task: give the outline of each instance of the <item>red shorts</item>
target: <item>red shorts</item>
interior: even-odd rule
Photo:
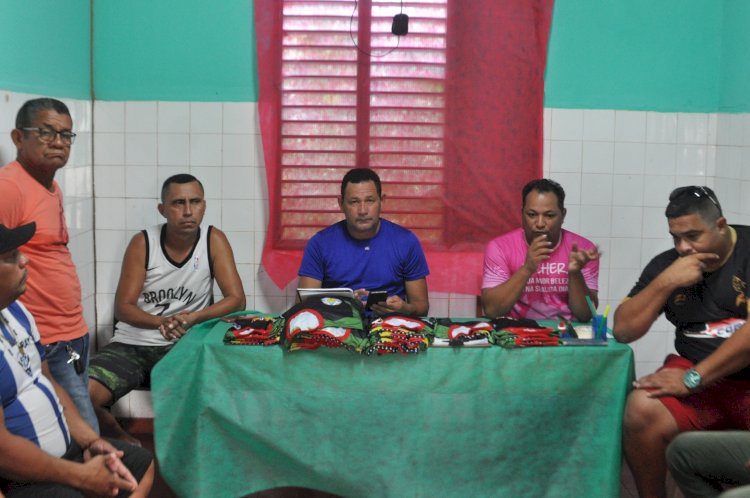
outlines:
[[[670,412],[676,421],[681,432],[693,430],[716,430],[739,429],[746,430],[750,429],[750,380],[742,380],[722,379],[699,392],[683,398],[669,397],[662,397],[658,398]],[[686,370],[694,366],[692,362],[678,355],[671,354],[666,358],[662,368],[676,368]]]

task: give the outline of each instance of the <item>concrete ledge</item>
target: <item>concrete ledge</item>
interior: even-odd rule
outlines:
[[[147,419],[153,419],[154,415],[152,397],[150,390],[133,390],[114,404],[111,409],[114,416],[118,418]]]

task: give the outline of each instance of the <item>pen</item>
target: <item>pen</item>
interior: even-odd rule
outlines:
[[[607,323],[607,320],[608,314],[610,310],[610,304],[606,304],[604,312],[601,318],[600,329],[600,337],[606,340]]]
[[[595,307],[594,307],[591,299],[590,296],[586,295],[585,298],[589,308],[592,315],[592,317],[596,316],[596,311]]]

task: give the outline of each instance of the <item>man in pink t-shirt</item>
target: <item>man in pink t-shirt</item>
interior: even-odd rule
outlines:
[[[587,295],[597,307],[599,260],[598,248],[591,241],[561,228],[567,211],[564,206],[565,193],[561,185],[551,180],[541,179],[529,182],[522,191],[522,226],[491,241],[486,248],[481,300],[485,315],[492,317],[507,315],[518,318],[543,319],[554,319],[557,315],[583,322],[591,320],[592,316],[586,300]]]

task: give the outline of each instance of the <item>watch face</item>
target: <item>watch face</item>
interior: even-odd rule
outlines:
[[[685,374],[683,380],[685,386],[689,389],[695,389],[700,385],[701,381],[701,377],[699,373],[694,369],[689,369]]]

